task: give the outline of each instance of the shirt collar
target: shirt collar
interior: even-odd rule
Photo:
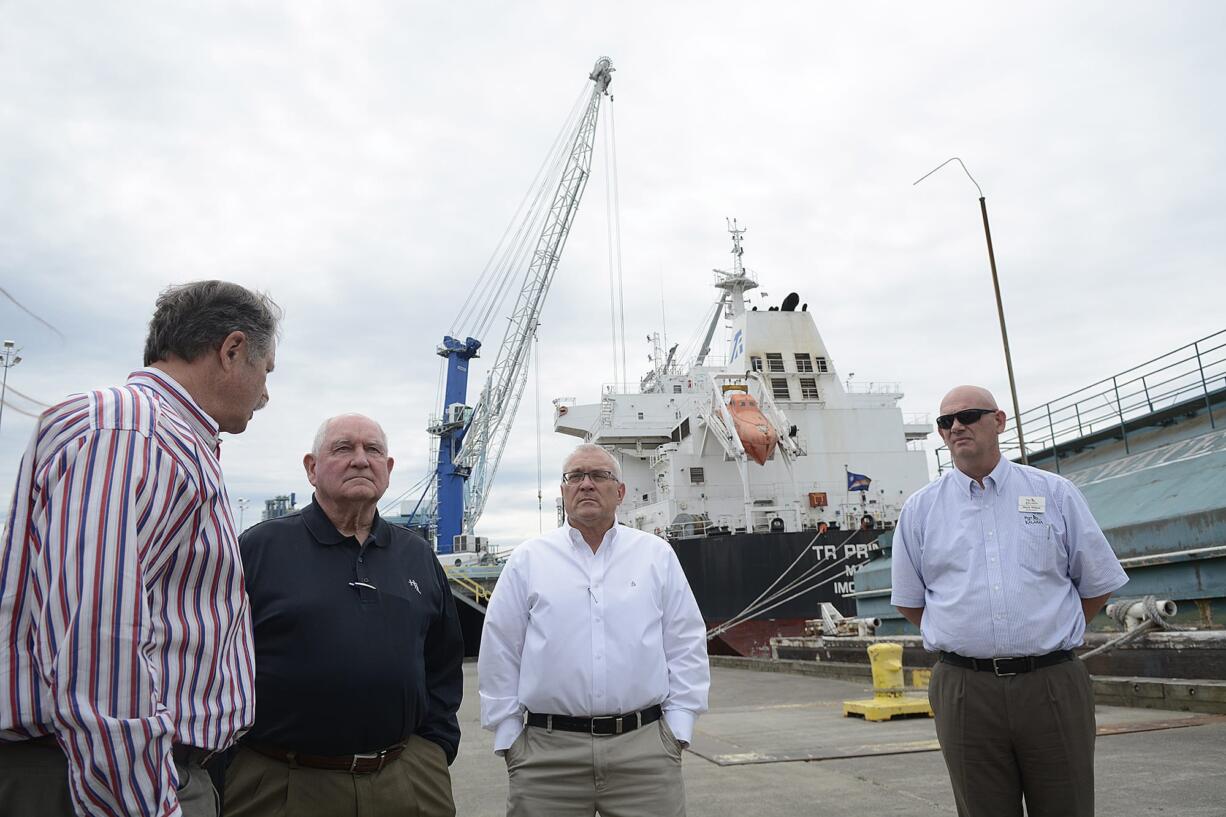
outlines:
[[[563,527],[569,540],[573,546],[577,547],[581,546],[586,549],[590,550],[590,547],[579,530],[571,526],[568,521],[563,523]],[[615,520],[613,526],[605,534],[599,549],[602,549],[612,543],[615,538],[619,523]]]
[[[300,513],[305,525],[314,539],[323,545],[334,546],[354,538],[340,533],[312,495],[312,502],[302,509]],[[388,523],[376,511],[371,530],[375,545],[386,548],[390,542],[392,532]]]
[[[218,453],[220,445],[218,424],[203,410],[186,389],[167,373],[159,369],[146,367],[132,372],[127,379],[127,384],[150,389],[166,400],[168,404],[214,452]]]
[[[1009,459],[1001,455],[997,464],[984,480],[985,491],[989,483],[998,492],[1003,488],[1013,465]],[[959,486],[962,492],[974,496],[974,488],[977,484],[975,480],[962,472],[955,465],[952,470],[953,478]]]

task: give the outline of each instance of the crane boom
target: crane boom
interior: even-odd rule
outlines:
[[[467,417],[462,404],[467,378],[467,361],[475,356],[481,342],[468,338],[462,342],[447,336],[438,353],[449,358],[444,421],[430,430],[441,436],[437,466],[438,528],[437,545],[440,553],[451,553],[455,534],[471,532],[482,512],[526,383],[528,357],[544,302],[555,273],[590,172],[600,98],[607,94],[613,68],[610,58],[601,57],[588,77],[595,84],[571,141],[568,157],[531,258],[502,342],[482,389],[479,401]]]

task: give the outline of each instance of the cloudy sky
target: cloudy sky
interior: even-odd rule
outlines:
[[[1008,394],[975,188],[952,167],[913,188],[912,182],[950,156],[962,156],[987,194],[1022,404],[1030,407],[1223,328],[1226,243],[1223,11],[1221,3],[1031,3],[998,13],[981,4],[649,2],[613,3],[109,3],[0,1],[0,286],[63,337],[0,296],[0,333],[24,347],[0,430],[0,499],[7,508],[16,467],[35,420],[20,413],[73,391],[119,382],[137,365],[154,296],[167,284],[217,276],[269,291],[287,313],[270,406],[224,450],[231,495],[256,502],[282,492],[310,493],[299,462],[321,417],[352,409],[384,422],[398,461],[389,498],[414,484],[427,469],[426,421],[434,406],[440,362],[433,352],[505,228],[598,55],[612,57],[628,351],[632,375],[647,365],[645,335],[666,325],[671,341],[689,338],[714,299],[710,269],[729,264],[726,216],[748,226],[745,260],[774,299],[794,289],[809,303],[841,374],[904,383],[906,411],[932,412],[947,386],[971,380]],[[539,393],[545,472],[552,475],[572,441],[549,432],[554,396],[593,401],[613,374],[609,314],[605,143],[597,144],[593,175],[542,318]],[[536,531],[536,379],[532,379],[479,532],[508,543]],[[555,480],[547,479],[545,525],[551,525]]]

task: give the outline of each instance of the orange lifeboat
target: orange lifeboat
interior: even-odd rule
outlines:
[[[759,464],[763,466],[773,452],[778,442],[778,435],[765,418],[756,399],[748,394],[734,392],[729,396],[728,407],[734,421],[737,433],[749,457]]]

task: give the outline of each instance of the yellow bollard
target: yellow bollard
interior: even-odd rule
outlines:
[[[884,721],[896,717],[915,715],[933,716],[926,697],[909,697],[905,695],[902,659],[903,648],[900,644],[885,642],[871,645],[867,648],[872,672],[874,695],[873,699],[845,701],[843,707],[844,716],[860,716],[870,721]]]
[[[867,647],[873,679],[874,698],[901,698],[904,679],[902,668],[902,645],[894,643],[878,643]]]

